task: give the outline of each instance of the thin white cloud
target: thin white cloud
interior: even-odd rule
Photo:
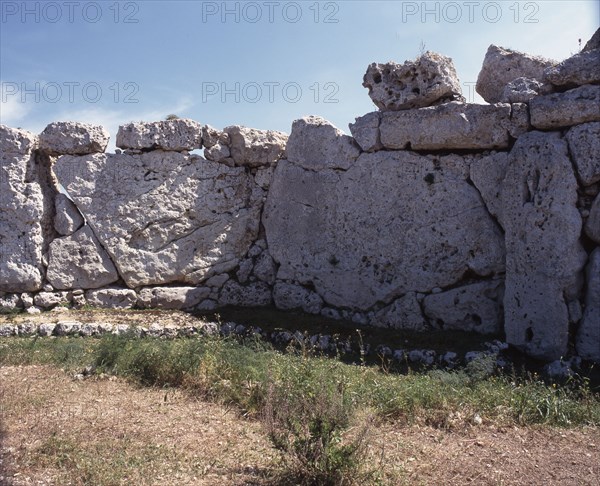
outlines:
[[[3,96],[0,102],[0,124],[11,126],[15,126],[25,119],[25,118],[31,110],[31,106],[21,102],[17,97],[11,97],[7,96],[6,98]]]

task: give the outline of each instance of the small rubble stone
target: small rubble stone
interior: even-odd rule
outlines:
[[[50,309],[58,305],[68,305],[70,302],[69,297],[69,293],[65,291],[60,292],[41,292],[35,295],[34,300],[35,306],[39,307],[43,309]]]
[[[144,308],[175,309],[189,309],[194,307],[208,297],[210,293],[210,289],[206,287],[151,287],[141,289],[138,293],[138,306]]]
[[[224,285],[219,298],[219,305],[230,305],[250,307],[264,306],[269,305],[272,301],[271,288],[263,282],[254,282],[244,286],[234,281],[230,280]]]
[[[65,155],[83,155],[95,153],[101,153],[105,151],[110,137],[107,131],[102,126],[76,122],[55,122],[48,125],[39,136],[39,149],[52,156]]]
[[[288,310],[293,309],[301,309],[305,312],[312,314],[319,314],[323,305],[323,301],[318,294],[303,287],[289,283],[277,282],[274,287],[273,292],[273,297],[275,305],[278,309]]]
[[[539,80],[523,77],[519,77],[511,81],[505,86],[499,101],[503,103],[528,103],[533,98],[548,91]]]
[[[119,288],[103,288],[105,289],[90,290],[85,293],[85,297],[89,305],[93,307],[115,309],[128,309],[134,307],[137,301],[137,295],[135,291],[131,289]]]
[[[82,327],[82,323],[75,321],[59,321],[56,325],[54,332],[55,335],[60,336],[74,335],[79,334]]]
[[[282,157],[285,151],[288,135],[282,132],[270,130],[261,130],[239,126],[225,127],[224,131],[229,135],[231,156],[235,162],[236,166],[242,166],[257,167],[273,165]]]
[[[153,150],[159,149],[167,151],[178,151],[176,152],[189,151],[201,148],[202,140],[202,127],[198,122],[188,119],[177,119],[155,122],[146,122],[130,123],[119,127],[116,142],[117,147],[124,149]]]

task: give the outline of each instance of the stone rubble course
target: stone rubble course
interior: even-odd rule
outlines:
[[[406,61],[403,65],[392,62],[382,64],[374,63],[369,66],[363,80],[363,86],[369,89],[369,95],[376,106],[382,111],[394,111],[426,107],[450,101],[466,101],[462,95],[461,85],[451,58],[432,52],[428,51],[413,61]]]
[[[138,297],[137,306],[143,308],[176,309],[191,309],[208,297],[211,291],[206,287],[156,287],[141,289],[138,293]]]
[[[195,121],[188,119],[177,119],[172,120],[153,122],[135,122],[120,126],[117,135],[116,146],[123,149],[144,150],[154,150],[158,149],[168,151],[175,151],[179,152],[200,149],[202,145],[202,125]]]
[[[505,330],[508,343],[517,346],[533,357],[550,360],[558,359],[567,352],[569,318],[566,300],[572,300],[577,297],[581,279],[581,271],[587,257],[579,241],[582,227],[581,217],[576,207],[577,195],[577,183],[568,154],[567,144],[558,133],[531,132],[519,138],[509,155],[509,164],[503,185],[502,194],[506,249]]]
[[[0,125],[0,291],[11,292],[35,291],[41,289],[44,272],[42,261],[44,238],[42,227],[44,218],[44,197],[37,174],[36,162],[34,152],[37,146],[37,137],[29,132]]]
[[[261,130],[239,126],[225,127],[224,132],[229,135],[230,144],[229,145],[231,156],[234,161],[236,166],[245,166],[254,167],[269,166],[275,164],[283,155],[285,151],[288,135],[282,132],[267,130]]]
[[[454,102],[434,107],[394,112],[383,113],[380,128],[381,143],[385,148],[399,150],[407,149],[418,150],[491,149],[508,148],[511,137],[510,132],[513,125],[523,124],[524,120],[511,120],[511,108],[510,104],[478,105]]]
[[[49,247],[49,261],[47,273],[47,279],[55,289],[91,289],[103,287],[116,282],[119,278],[116,268],[106,252],[101,246],[90,227],[86,225],[71,236],[54,239]]]
[[[566,137],[569,147],[570,154],[576,168],[578,177],[584,186],[589,186],[600,181],[600,122],[592,122],[573,127],[567,132]]]
[[[488,104],[501,102],[506,85],[518,78],[527,78],[543,82],[545,69],[558,63],[555,61],[509,49],[493,45],[490,45],[486,53],[476,84],[476,90]]]
[[[504,250],[502,233],[487,211],[476,189],[467,182],[468,166],[462,156],[426,157],[407,152],[378,152],[371,154],[363,153],[347,171],[307,171],[284,160],[278,164],[263,215],[270,255],[280,266],[277,278],[294,280],[303,284],[312,284],[324,301],[333,306],[367,309],[378,302],[390,302],[393,298],[411,291],[427,292],[436,287],[446,287],[459,281],[468,270],[484,277],[504,270]]]
[[[600,121],[600,86],[596,85],[586,85],[561,93],[556,93],[543,96],[539,96],[531,100],[530,105],[530,112],[531,124],[534,128],[543,130],[567,127],[593,121]]]
[[[441,330],[456,330],[472,332],[483,334],[498,334],[502,328],[502,291],[503,283],[499,279],[488,282],[480,282],[463,286],[443,292],[429,295],[424,298],[423,303],[424,314],[435,323]]]
[[[600,363],[600,248],[596,248],[590,255],[587,267],[587,289],[585,299],[585,309],[583,317],[580,323],[576,338],[576,346],[577,352],[581,358],[591,360]]]
[[[65,156],[58,159],[54,168],[58,180],[67,190],[117,267],[119,274],[130,288],[176,282],[196,285],[213,276],[234,269],[257,236],[264,191],[254,184],[252,176],[242,168],[231,168],[201,158],[172,152],[153,151],[139,155],[113,154],[78,157]]]
[[[56,195],[55,202],[55,212],[54,227],[57,233],[63,236],[70,236],[83,226],[84,220],[76,206],[73,203],[66,195],[60,193]]]
[[[588,84],[596,84],[600,82],[600,49],[594,49],[576,54],[558,64],[547,69],[544,73],[546,81],[557,87],[569,87],[580,86]]]
[[[103,289],[85,291],[85,298],[89,306],[100,308],[117,309],[128,309],[134,307],[137,302],[137,295],[134,290],[121,288],[105,288]]]
[[[39,136],[39,149],[52,156],[67,155],[84,155],[104,152],[108,144],[110,136],[108,132],[102,126],[98,125],[66,121],[68,122],[56,122],[49,124]]]
[[[533,98],[541,94],[546,94],[548,91],[540,81],[534,79],[523,77],[519,77],[509,82],[504,88],[499,101],[503,103],[528,103]]]
[[[332,169],[348,169],[360,154],[360,150],[351,137],[345,134],[325,119],[315,116],[309,116],[294,121],[286,150],[287,160],[292,163],[305,169],[313,170]]]

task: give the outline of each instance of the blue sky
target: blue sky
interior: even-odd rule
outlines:
[[[364,73],[371,62],[403,61],[417,57],[423,47],[452,57],[468,101],[483,102],[472,91],[488,45],[495,44],[562,61],[579,50],[579,37],[584,45],[600,23],[600,9],[598,0],[574,1],[374,1],[267,1],[245,2],[197,1],[70,1],[28,2],[0,0],[0,80],[2,88],[0,123],[39,133],[50,121],[70,120],[103,124],[111,134],[111,149],[119,123],[159,120],[172,113],[220,128],[234,124],[289,132],[294,119],[311,114],[323,116],[348,133],[348,123],[375,108],[361,84]]]

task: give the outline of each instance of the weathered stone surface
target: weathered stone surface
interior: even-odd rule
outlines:
[[[594,200],[591,207],[590,212],[585,225],[585,232],[590,239],[599,244],[600,244],[600,194]]]
[[[239,126],[225,127],[224,131],[229,135],[231,156],[237,166],[246,166],[253,167],[268,166],[277,162],[283,155],[285,151],[288,135],[282,132],[267,130],[261,130]]]
[[[231,154],[228,146],[217,143],[210,148],[206,148],[204,151],[204,155],[207,160],[218,162],[222,161],[230,157]]]
[[[230,305],[250,307],[265,306],[271,304],[272,300],[272,295],[269,286],[263,282],[254,282],[244,286],[230,279],[224,286],[219,297],[219,305]]]
[[[483,157],[474,159],[470,165],[470,177],[473,182],[480,193],[482,198],[485,203],[488,210],[498,221],[503,227],[502,202],[501,194],[503,181],[505,177],[508,164],[508,154],[505,152],[499,152]]]
[[[28,132],[0,125],[0,291],[15,292],[34,291],[39,289],[42,284],[43,266],[42,262],[43,240],[42,222],[44,215],[43,193],[36,175],[35,159],[33,153],[37,143],[36,137]]]
[[[504,89],[508,83],[522,77],[528,78],[540,81],[544,79],[544,70],[549,67],[554,65],[558,62],[555,61],[509,49],[504,48],[494,45],[490,45],[486,53],[480,73],[479,73],[476,85],[476,91],[489,103],[496,103],[501,101]]]
[[[0,297],[0,310],[13,311],[21,307],[22,303],[19,297],[19,295],[15,294],[7,294]]]
[[[174,282],[196,285],[212,276],[233,270],[257,236],[264,191],[254,184],[253,177],[242,168],[230,168],[194,155],[190,156],[172,152],[153,151],[138,155],[112,154],[88,156],[83,158],[66,156],[59,159],[54,168],[59,181],[67,190],[117,267],[128,288]]]
[[[413,110],[383,113],[380,127],[381,143],[388,149],[436,150],[447,149],[485,149],[504,148],[508,147],[510,139],[511,115],[511,108],[509,104],[486,105],[465,104],[456,102],[452,102],[438,106]]]
[[[54,229],[61,235],[66,236],[70,236],[83,226],[84,220],[76,206],[73,203],[66,195],[61,193],[56,195],[55,202],[55,210]]]
[[[153,122],[144,122],[130,123],[119,127],[116,142],[117,147],[124,149],[135,149],[139,150],[150,149],[161,149],[167,151],[189,151],[201,148],[202,140],[202,127],[198,122],[188,119],[176,119],[172,120]]]
[[[538,129],[551,129],[565,127],[600,120],[600,86],[596,85],[586,85],[561,93],[556,93],[543,96],[539,96],[531,100],[530,105],[530,116],[532,126]]]
[[[54,329],[54,334],[57,336],[78,335],[82,327],[82,323],[77,321],[59,321]]]
[[[596,49],[578,53],[556,65],[545,70],[545,80],[555,86],[561,87],[570,86],[580,86],[588,84],[592,84],[600,82],[600,49]]]
[[[509,164],[503,186],[502,194],[506,249],[505,330],[508,342],[520,348],[532,356],[549,360],[557,359],[566,352],[568,339],[569,317],[565,299],[574,299],[578,293],[582,268],[586,259],[586,255],[579,242],[582,224],[580,215],[576,207],[577,195],[577,183],[568,154],[567,144],[558,133],[531,132],[519,138],[509,156]]]
[[[587,288],[585,302],[585,311],[578,330],[576,338],[576,348],[580,357],[600,363],[600,248],[596,248],[590,255],[589,262],[586,269],[587,275]]]
[[[424,318],[415,292],[410,292],[396,300],[390,305],[378,311],[370,322],[371,326],[418,331],[423,331],[427,329],[427,323]]]
[[[35,306],[44,309],[49,309],[54,307],[58,305],[65,305],[69,304],[69,297],[68,292],[41,292],[35,295],[34,300]]]
[[[487,282],[480,282],[463,286],[443,292],[426,296],[423,301],[424,314],[436,323],[439,328],[446,330],[457,330],[475,332],[482,334],[491,334],[498,333],[502,328],[502,308],[501,303],[503,295],[503,282],[499,280]]]
[[[69,154],[70,155],[83,155],[102,152],[106,149],[110,138],[109,134],[102,126],[76,122],[53,122],[46,127],[39,137],[39,148],[48,154],[54,156]]]
[[[230,140],[228,134],[209,125],[204,125],[202,128],[202,145],[206,148],[211,148],[217,144],[220,144],[224,146],[229,146]]]
[[[319,170],[327,168],[334,169],[348,169],[360,154],[360,150],[351,137],[347,135],[323,118],[316,116],[307,116],[293,122],[291,134],[286,149],[287,160],[303,168],[313,170]]]
[[[533,98],[546,91],[543,87],[543,83],[538,80],[524,77],[519,77],[509,82],[504,88],[499,102],[506,103],[528,103]]]
[[[379,128],[381,119],[381,112],[372,112],[355,119],[355,123],[350,123],[349,127],[353,137],[362,150],[366,152],[371,152],[379,150],[384,147],[381,144]]]
[[[41,323],[39,327],[38,332],[40,336],[44,337],[51,336],[53,333],[56,326],[56,323]]]
[[[155,287],[153,288],[145,288],[139,291],[138,296],[138,306],[145,308],[180,309],[188,309],[195,306],[208,297],[210,293],[210,289],[206,287]]]
[[[274,287],[273,292],[273,298],[276,308],[284,310],[297,309],[301,309],[305,312],[312,314],[319,314],[323,305],[323,301],[319,295],[312,291],[300,286],[283,282],[277,282]]]
[[[330,170],[308,171],[283,160],[278,164],[263,216],[270,254],[279,265],[278,279],[314,285],[317,292],[327,303],[334,306],[366,309],[381,301],[385,302],[411,291],[424,292],[456,283],[469,270],[481,275],[488,275],[503,270],[503,238],[500,230],[490,217],[476,189],[468,184],[468,164],[460,156],[426,157],[407,152],[378,152],[371,154],[363,153],[348,171],[342,172]]]
[[[596,49],[600,49],[600,28],[598,28],[593,35],[586,44],[582,50],[582,52],[585,52],[590,51]]]
[[[570,154],[576,168],[578,177],[584,186],[588,186],[600,181],[600,122],[593,122],[575,126],[569,129],[566,135],[566,139],[569,145]]]
[[[107,288],[103,289],[86,291],[85,296],[88,305],[93,307],[115,309],[128,309],[134,307],[137,302],[137,295],[135,291],[131,289],[119,288]]]
[[[254,266],[253,273],[258,279],[265,282],[269,284],[273,284],[275,280],[276,274],[276,267],[275,263],[270,255],[268,251],[264,251],[256,260],[256,262]]]
[[[376,106],[382,111],[393,111],[431,106],[449,101],[463,101],[461,86],[451,58],[432,52],[428,51],[413,61],[406,61],[403,65],[392,62],[381,64],[374,63],[369,66],[363,80],[363,86],[369,89],[369,95]]]
[[[119,277],[116,269],[108,255],[100,245],[90,227],[86,225],[71,236],[53,240],[49,248],[49,261],[47,273],[47,280],[57,289],[91,289],[103,287],[117,281]]]

